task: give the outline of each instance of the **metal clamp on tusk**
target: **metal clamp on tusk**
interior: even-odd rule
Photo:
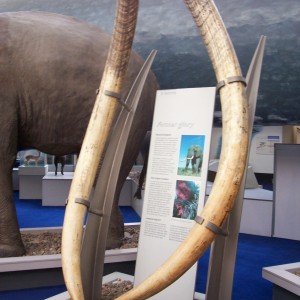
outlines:
[[[121,100],[121,95],[117,93],[110,91],[106,90],[105,89],[104,94],[107,96],[115,98],[128,112],[130,112],[130,108],[125,102]]]
[[[80,204],[81,204],[87,207],[88,209],[90,206],[90,202],[87,200],[80,198],[75,198],[75,201],[73,202]]]
[[[223,228],[221,228],[209,221],[207,221],[205,227],[213,232],[218,235],[226,236],[229,234],[221,229]],[[201,225],[204,223],[205,219],[200,216],[196,216],[195,221],[196,222]]]
[[[224,80],[219,81],[216,86],[218,92],[224,85],[225,87],[226,81],[229,85],[231,83],[238,82],[242,82],[246,87],[247,85],[247,83],[244,77],[240,76],[231,76],[233,77],[229,77]]]
[[[88,212],[92,214],[96,215],[100,217],[103,217],[104,214],[102,210],[95,209],[91,208],[89,208]]]

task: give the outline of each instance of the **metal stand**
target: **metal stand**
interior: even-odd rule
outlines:
[[[245,174],[241,185],[240,190],[237,196],[236,202],[232,211],[224,225],[224,229],[229,234],[226,236],[217,236],[212,246],[207,285],[206,296],[207,300],[232,300],[232,290],[235,264],[239,231],[243,204],[244,193],[244,189],[246,178]],[[252,132],[256,107],[257,97],[261,71],[266,38],[265,36],[262,36],[257,47],[249,68],[246,78],[247,86],[247,94],[249,106],[249,131]],[[248,158],[249,156],[249,149],[248,151]]]
[[[81,270],[82,274],[85,299],[90,299],[92,300],[101,299],[101,295],[103,268],[106,245],[106,241],[113,201],[119,173],[123,157],[126,144],[137,105],[146,79],[157,51],[152,51],[141,70],[127,98],[126,105],[123,109],[120,115],[108,146],[103,164],[100,171],[97,181],[93,198],[91,201],[88,213],[88,218],[84,235],[81,253]]]

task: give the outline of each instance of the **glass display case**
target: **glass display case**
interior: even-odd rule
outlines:
[[[46,154],[34,149],[29,149],[25,150],[18,152],[17,159],[19,162],[20,166],[26,166],[30,167],[45,166],[46,164]]]

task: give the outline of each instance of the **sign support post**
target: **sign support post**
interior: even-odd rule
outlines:
[[[244,175],[243,183],[241,185],[240,190],[237,196],[237,199],[232,211],[224,225],[228,234],[227,236],[217,236],[212,246],[207,284],[206,299],[209,300],[232,300],[232,290],[237,247],[243,203],[246,175]],[[246,91],[249,105],[249,131],[252,132],[256,107],[257,97],[261,71],[266,38],[266,37],[262,36],[257,47],[251,63],[246,77],[247,87]]]

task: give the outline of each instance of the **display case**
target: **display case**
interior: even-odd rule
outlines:
[[[17,158],[18,158],[20,167],[21,166],[34,167],[44,166],[47,164],[46,161],[46,154],[34,149],[30,149],[26,150],[18,152]]]
[[[18,169],[19,185],[19,198],[26,200],[38,199],[42,199],[42,179],[48,172],[48,166],[46,163],[46,155],[39,151],[32,149],[21,151],[17,154],[20,161],[20,165]]]

